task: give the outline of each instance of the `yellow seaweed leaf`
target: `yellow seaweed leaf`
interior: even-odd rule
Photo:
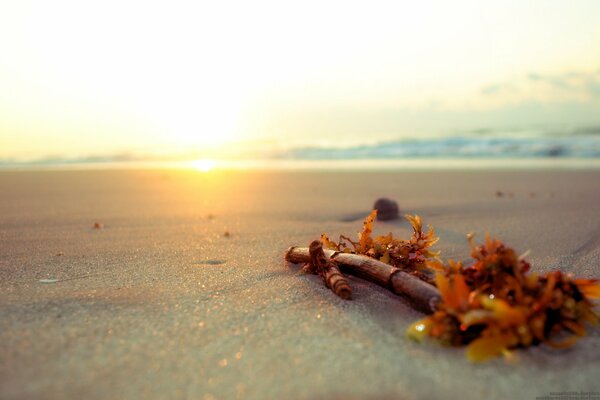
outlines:
[[[571,320],[566,320],[562,321],[562,323],[563,327],[564,326],[572,332],[579,336],[586,336],[587,333],[585,327],[581,324]]]
[[[446,276],[443,272],[437,271],[435,277],[435,281],[445,305],[450,308],[456,310],[465,309],[468,303],[469,295],[470,291],[461,273],[453,273],[449,276]]]
[[[390,264],[390,255],[388,251],[386,251],[380,259],[380,261],[386,263],[386,264]]]
[[[422,221],[420,217],[421,216],[416,215],[412,216],[408,214],[404,216],[409,222],[411,225],[413,229],[414,235],[418,236],[421,233],[422,229]]]
[[[600,299],[600,285],[596,279],[577,279],[572,282],[578,287],[578,288],[587,298],[594,299]]]
[[[470,361],[479,362],[493,358],[503,354],[507,350],[514,338],[506,334],[505,335],[501,335],[489,337],[482,337],[475,340],[467,347],[467,356]]]
[[[326,234],[322,234],[321,237],[321,241],[323,245],[324,248],[334,250],[338,250],[338,244],[337,244],[329,239],[329,238]]]
[[[581,311],[581,318],[588,323],[593,326],[597,326],[599,322],[600,319],[597,314],[593,310],[589,308],[584,306]]]
[[[461,323],[461,327],[465,327],[467,328],[473,325],[482,324],[494,319],[494,313],[488,310],[476,309],[467,312],[460,317]]]
[[[408,328],[407,332],[407,336],[412,339],[420,343],[425,337],[429,335],[432,325],[432,320],[428,317],[414,323]]]
[[[374,221],[377,215],[377,209],[374,209],[365,219],[363,225],[363,231],[359,234],[360,238],[360,252],[363,254],[367,252],[372,241],[371,235],[373,228]]]
[[[496,320],[500,326],[517,326],[523,324],[525,321],[526,317],[524,312],[518,308],[512,306],[507,302],[498,298],[493,299],[487,296],[483,296],[479,299],[485,309],[492,311]]]

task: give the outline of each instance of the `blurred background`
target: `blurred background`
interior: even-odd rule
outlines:
[[[186,1],[154,2],[131,0],[92,2],[61,0],[3,2],[0,7],[0,167],[159,162],[190,162],[200,170],[220,165],[276,161],[301,162],[337,160],[387,161],[464,159],[574,160],[583,164],[598,162],[600,150],[600,2],[595,0],[557,1],[373,1],[365,2],[331,1],[284,2],[280,1]]]

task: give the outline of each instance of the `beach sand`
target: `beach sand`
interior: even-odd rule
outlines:
[[[416,213],[437,229],[442,257],[461,260],[469,256],[465,233],[475,231],[481,241],[487,231],[524,253],[527,249],[535,271],[559,269],[584,277],[600,277],[600,171],[555,171],[263,172],[131,171],[0,171],[0,399],[112,399],[116,398],[267,399],[482,399],[532,399],[558,392],[600,392],[600,328],[595,328],[571,349],[558,351],[542,346],[518,352],[515,363],[497,359],[480,365],[467,362],[464,349],[417,344],[405,338],[405,329],[421,316],[402,299],[370,283],[351,277],[354,294],[349,302],[335,297],[316,276],[298,275],[298,269],[283,262],[283,252],[291,245],[306,246],[322,233],[355,235],[376,198],[384,196],[396,199],[403,213]],[[375,232],[409,235],[409,225],[404,221],[377,222]],[[94,222],[102,223],[102,229],[93,229]]]

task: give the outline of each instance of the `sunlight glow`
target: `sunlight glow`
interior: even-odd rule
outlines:
[[[131,155],[156,157],[171,156],[183,161],[198,158],[220,158],[256,143],[281,148],[313,144],[391,140],[416,134],[452,134],[461,130],[554,123],[597,125],[600,76],[600,1],[576,0],[570,3],[537,1],[523,2],[490,1],[484,5],[472,0],[414,2],[382,0],[366,3],[337,0],[307,0],[303,2],[283,2],[275,0],[204,2],[181,0],[171,3],[130,0],[107,0],[103,2],[21,0],[0,2],[0,158],[60,158]]]
[[[217,164],[215,160],[207,159],[199,159],[191,162],[192,167],[197,170],[201,172],[208,172],[215,168],[216,164]]]

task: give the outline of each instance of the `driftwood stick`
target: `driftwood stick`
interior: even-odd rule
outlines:
[[[323,250],[325,256],[340,266],[343,271],[377,284],[390,290],[394,293],[408,298],[421,312],[432,313],[436,311],[436,307],[441,298],[438,289],[432,285],[421,280],[415,276],[390,265],[366,256],[329,250]],[[311,256],[309,248],[292,247],[285,253],[285,258],[288,262],[297,263],[305,263],[310,262]]]
[[[349,299],[352,293],[351,287],[349,285],[346,278],[342,274],[339,269],[338,265],[325,255],[320,241],[316,240],[311,243],[311,244],[308,250],[309,261],[308,272],[319,274],[323,279],[327,287],[328,287],[337,295],[343,299]]]

